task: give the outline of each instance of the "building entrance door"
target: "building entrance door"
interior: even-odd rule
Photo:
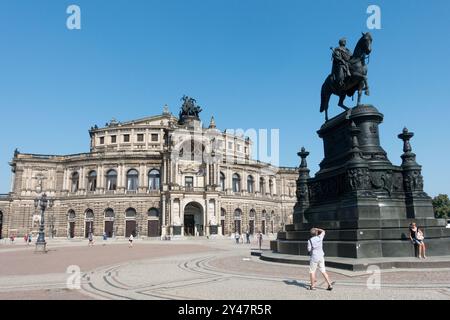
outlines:
[[[108,238],[112,238],[113,237],[114,227],[114,221],[105,221],[105,232]]]
[[[86,221],[85,224],[85,238],[88,238],[89,237],[89,233],[94,233],[94,222],[92,221]]]
[[[75,222],[69,222],[69,235],[70,239],[76,238],[75,237]]]
[[[264,234],[265,236],[266,232],[266,222],[264,219],[262,222],[262,227],[261,225],[262,231],[261,229],[262,234]]]
[[[159,220],[148,220],[148,237],[158,237],[160,236],[159,225]]]
[[[241,220],[235,220],[235,233],[239,233],[240,234],[242,233],[241,226]]]
[[[195,236],[195,219],[194,215],[185,215],[184,220],[184,230],[185,236]]]
[[[254,233],[254,220],[250,220],[249,223],[249,232],[252,236]]]
[[[204,226],[203,209],[201,205],[196,202],[191,202],[185,207],[184,212],[184,228],[185,236],[204,236]]]
[[[132,220],[130,221],[126,221],[126,232],[125,237],[128,238],[132,235],[135,237],[137,235],[136,230],[136,221]]]
[[[222,235],[225,235],[225,220],[221,220],[221,225]]]

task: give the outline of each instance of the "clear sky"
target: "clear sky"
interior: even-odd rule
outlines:
[[[450,193],[449,144],[450,106],[450,0],[420,1],[366,1],[344,0],[339,1],[259,0],[40,0],[0,0],[0,106],[1,114],[0,137],[0,193],[9,192],[10,172],[8,164],[16,147],[23,153],[66,154],[90,151],[88,129],[95,124],[102,126],[113,117],[123,121],[161,113],[163,105],[167,103],[174,114],[178,113],[182,94],[194,96],[203,108],[202,119],[207,122],[213,114],[219,128],[280,128],[280,164],[286,166],[297,166],[299,162],[296,152],[304,145],[311,153],[309,163],[312,173],[316,172],[323,155],[322,143],[316,133],[324,119],[319,110],[321,85],[331,69],[330,46],[336,46],[339,38],[345,36],[352,51],[362,31],[366,32],[367,8],[370,4],[380,5],[382,12],[382,30],[372,30],[374,40],[368,75],[373,95],[363,101],[373,104],[386,116],[381,131],[382,144],[394,164],[401,163],[402,143],[396,138],[405,125],[417,134],[411,142],[418,162],[424,166],[425,189],[429,194]],[[82,30],[69,31],[66,27],[66,9],[71,4],[80,5],[82,12]],[[332,116],[339,112],[335,97],[331,103]]]

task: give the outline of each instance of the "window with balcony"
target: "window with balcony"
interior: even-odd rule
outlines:
[[[232,180],[233,188],[233,192],[240,192],[241,190],[241,179],[239,175],[238,174],[234,174]]]
[[[185,184],[186,190],[193,190],[194,188],[194,178],[191,176],[187,176],[189,177],[185,177]]]
[[[112,136],[111,137],[111,143],[113,144],[117,143],[117,137],[118,136],[114,135]]]
[[[247,179],[247,189],[248,193],[254,193],[254,180],[253,176],[249,175]]]
[[[117,172],[114,170],[109,170],[107,173],[106,180],[107,190],[109,191],[113,191],[117,190]]]
[[[130,135],[129,134],[125,134],[123,137],[124,144],[125,143],[129,143],[130,141]]]
[[[144,134],[138,134],[137,137],[137,142],[144,142]]]
[[[77,172],[73,172],[71,178],[71,192],[74,193],[78,191],[79,189],[79,173]]]
[[[88,186],[87,190],[91,192],[92,192],[96,191],[97,185],[97,175],[96,171],[90,171],[88,175]]]
[[[151,141],[154,142],[158,142],[159,140],[159,135],[157,134],[151,134]]]
[[[148,175],[149,181],[149,190],[152,191],[156,191],[160,189],[160,171],[155,169],[154,169],[150,171]]]
[[[127,190],[130,191],[137,191],[139,184],[139,174],[137,170],[133,169],[132,169],[128,171],[127,176]]]

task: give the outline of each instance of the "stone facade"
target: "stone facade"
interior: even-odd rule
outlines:
[[[282,230],[284,225],[291,223],[296,198],[295,189],[298,170],[294,168],[279,168],[251,159],[252,143],[250,139],[218,131],[213,118],[208,128],[203,128],[199,119],[188,119],[182,123],[165,109],[162,115],[121,123],[112,119],[104,128],[92,127],[90,131],[91,140],[89,153],[62,156],[27,154],[16,151],[10,164],[12,169],[11,193],[0,196],[0,228],[2,238],[12,235],[21,236],[28,232],[37,233],[40,216],[34,206],[34,199],[38,196],[39,186],[53,202],[53,206],[45,212],[46,236],[70,238],[86,238],[90,232],[99,237],[105,232],[111,237],[126,237],[132,233],[136,236],[143,237],[232,235],[237,229],[241,232],[261,230],[265,233],[276,233]]]

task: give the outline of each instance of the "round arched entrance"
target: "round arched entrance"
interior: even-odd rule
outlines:
[[[156,208],[152,208],[150,209],[149,209],[147,214],[148,216],[148,237],[152,238],[161,236],[160,219],[160,214],[158,209]]]
[[[74,210],[69,210],[68,213],[68,220],[69,238],[71,239],[75,238],[75,234],[76,218],[76,214]]]
[[[137,212],[134,208],[130,208],[126,210],[125,215],[125,237],[129,238],[132,234],[134,238],[135,237],[138,236],[137,229],[137,224],[136,220],[137,216]]]
[[[184,212],[184,236],[204,236],[204,228],[203,209],[201,205],[195,202],[191,202],[185,207]]]
[[[113,209],[109,208],[105,210],[104,215],[104,232],[105,232],[107,237],[109,238],[113,238],[114,234],[114,229],[115,213]]]
[[[89,236],[92,232],[93,236],[95,231],[94,228],[94,214],[93,210],[89,209],[88,208],[85,212],[85,238],[89,238]]]

